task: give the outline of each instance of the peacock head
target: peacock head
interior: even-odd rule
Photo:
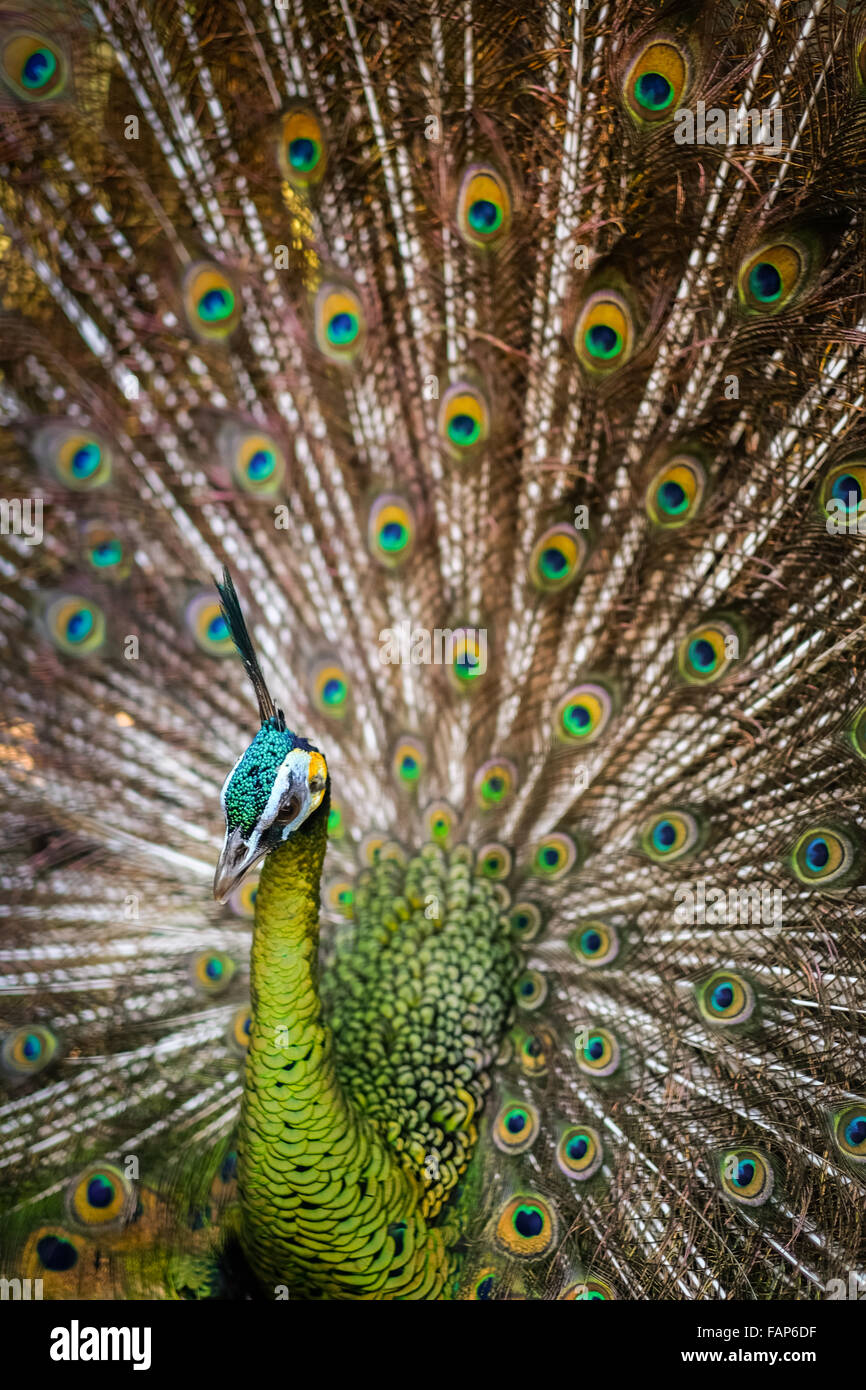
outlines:
[[[228,570],[218,586],[223,614],[256,692],[262,724],[256,736],[229,773],[222,790],[221,801],[226,823],[225,839],[214,877],[214,897],[223,903],[256,863],[291,837],[317,813],[327,814],[328,772],[325,756],[313,745],[287,728],[283,712],[275,707],[265,684]]]

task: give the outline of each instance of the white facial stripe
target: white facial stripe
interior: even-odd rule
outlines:
[[[301,803],[298,816],[286,826],[282,838],[285,839],[309,813],[310,803],[308,784],[309,754],[302,749],[294,749],[285,758],[279,768],[266,806],[258,823],[258,830],[260,834],[271,825],[291,784],[301,794]]]

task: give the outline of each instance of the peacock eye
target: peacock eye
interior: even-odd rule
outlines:
[[[520,1259],[536,1259],[546,1254],[555,1244],[558,1225],[556,1211],[551,1203],[534,1194],[516,1196],[506,1203],[497,1221],[495,1237],[498,1245],[509,1254]]]
[[[561,1296],[564,1301],[614,1301],[616,1297],[610,1284],[605,1280],[594,1278],[571,1285]]]
[[[493,1139],[495,1144],[501,1151],[514,1154],[525,1152],[532,1146],[539,1132],[540,1122],[538,1113],[534,1106],[523,1102],[505,1104],[500,1110],[493,1123]]]
[[[542,592],[558,592],[570,584],[578,575],[585,561],[588,547],[585,537],[573,527],[567,524],[558,524],[545,531],[535,543],[529,562],[529,577],[536,588]]]
[[[29,34],[17,34],[6,40],[2,52],[2,70],[6,82],[17,96],[31,102],[52,100],[61,94],[66,84],[68,69],[66,59],[61,49],[43,35]]]
[[[252,1023],[252,1016],[249,1006],[247,1005],[237,1010],[232,1016],[226,1035],[226,1040],[230,1050],[239,1056],[244,1056],[248,1053]]]
[[[58,1043],[55,1034],[46,1026],[35,1024],[18,1028],[6,1036],[0,1049],[0,1068],[9,1076],[22,1079],[38,1073],[48,1066],[57,1053]]]
[[[465,382],[458,382],[449,387],[440,404],[437,428],[449,451],[455,459],[464,459],[483,446],[489,434],[490,424],[489,408],[480,390]]]
[[[478,850],[477,859],[478,870],[483,876],[496,882],[505,880],[511,872],[513,864],[513,857],[510,850],[505,846],[495,841],[484,845]]]
[[[755,994],[749,982],[733,972],[716,973],[698,989],[697,994],[699,1008],[704,1019],[710,1023],[720,1025],[735,1025],[744,1023],[752,1016],[755,1006]]]
[[[407,560],[413,547],[415,532],[414,515],[406,502],[395,494],[384,494],[375,501],[371,509],[368,524],[368,547],[372,556],[388,568],[396,568]]]
[[[848,730],[848,736],[852,747],[857,756],[866,760],[866,704],[855,713]]]
[[[631,356],[634,348],[634,324],[631,310],[622,295],[612,290],[604,289],[590,295],[579,312],[574,332],[574,349],[580,363],[590,377],[603,377],[615,371],[625,364]]]
[[[465,240],[475,247],[490,247],[500,243],[508,233],[511,217],[511,199],[504,181],[496,171],[488,166],[474,166],[464,176],[458,197],[457,214],[458,227]]]
[[[487,761],[477,770],[473,779],[473,792],[477,805],[483,809],[492,809],[502,805],[513,795],[517,782],[517,771],[513,763],[505,759],[495,758]]]
[[[833,1133],[836,1144],[845,1156],[859,1163],[866,1163],[866,1106],[862,1101],[846,1107],[834,1117]]]
[[[471,1297],[473,1300],[486,1301],[494,1300],[496,1296],[495,1270],[483,1269],[473,1284]]]
[[[531,1034],[523,1035],[520,1039],[518,1050],[518,1060],[521,1068],[527,1076],[541,1076],[546,1074],[556,1046],[556,1039],[549,1029],[539,1028]]]
[[[44,622],[48,635],[57,649],[65,654],[76,656],[91,656],[103,646],[106,634],[106,621],[102,608],[79,594],[63,594],[48,602],[44,611]]]
[[[283,484],[286,472],[286,457],[282,450],[270,436],[256,433],[242,433],[231,452],[230,464],[235,483],[242,491],[256,495],[273,495]]]
[[[49,423],[39,428],[34,435],[33,451],[44,472],[67,488],[77,492],[92,491],[103,487],[111,481],[113,466],[113,453],[107,442],[94,432],[65,424]]]
[[[65,1203],[66,1216],[70,1225],[82,1230],[97,1227],[103,1231],[120,1229],[129,1221],[136,1209],[137,1199],[133,1185],[116,1166],[108,1163],[92,1163],[73,1179],[66,1190]]]
[[[259,884],[258,876],[246,878],[231,894],[228,901],[228,905],[233,913],[238,916],[249,920],[254,917]]]
[[[601,1076],[611,1076],[619,1067],[621,1058],[620,1046],[614,1035],[604,1028],[593,1028],[585,1027],[578,1030],[575,1046],[575,1060],[579,1070],[588,1075]]]
[[[210,591],[201,591],[192,597],[186,605],[185,614],[187,629],[198,647],[209,656],[220,657],[230,657],[235,650],[229,629],[219,603],[212,595]]]
[[[75,1243],[64,1235],[53,1232],[48,1232],[39,1236],[35,1245],[35,1253],[38,1268],[54,1273],[64,1273],[74,1268],[78,1261],[79,1253]]]
[[[184,310],[190,327],[202,339],[214,341],[227,339],[235,330],[239,324],[241,313],[240,297],[234,284],[224,270],[209,262],[192,266],[184,278],[183,291]]]
[[[790,305],[804,284],[809,267],[810,259],[805,244],[779,241],[765,246],[753,253],[742,263],[738,278],[739,301],[753,313],[772,314]]]
[[[570,743],[586,745],[593,742],[605,731],[612,714],[612,699],[610,691],[600,684],[588,682],[574,687],[560,700],[557,710],[555,725],[557,736]]]
[[[608,964],[615,959],[619,951],[619,937],[614,927],[600,920],[594,919],[582,923],[572,932],[568,939],[569,946],[573,956],[579,963],[593,968]]]
[[[643,851],[658,864],[681,859],[691,853],[698,847],[702,834],[702,828],[696,817],[688,811],[673,810],[653,816],[645,822],[641,832],[640,841]]]
[[[365,333],[365,320],[359,297],[351,289],[326,283],[319,288],[314,305],[314,330],[316,343],[320,351],[333,361],[349,363],[356,358],[363,344]]]
[[[533,847],[530,861],[531,873],[555,882],[563,877],[575,866],[578,856],[578,846],[573,838],[563,832],[555,832],[546,836]]]
[[[669,461],[654,475],[647,490],[645,503],[647,513],[652,523],[659,527],[671,529],[681,526],[695,518],[700,510],[706,486],[706,475],[701,463],[693,456],[679,455]]]
[[[401,739],[394,752],[392,759],[392,772],[398,783],[406,787],[414,787],[423,779],[427,765],[427,753],[420,740],[407,736]]]
[[[833,884],[840,886],[856,871],[860,856],[859,843],[854,837],[853,831],[849,834],[838,828],[816,825],[808,829],[799,836],[792,853],[791,865],[797,878],[805,884],[818,884],[823,887]]]
[[[323,896],[326,907],[333,913],[346,918],[353,917],[355,899],[354,886],[350,880],[339,878],[330,881],[325,888]]]
[[[454,825],[454,813],[449,804],[443,801],[435,801],[426,808],[424,815],[424,822],[428,836],[433,843],[447,848]]]
[[[316,184],[323,176],[327,160],[325,143],[320,122],[313,114],[303,110],[296,110],[283,117],[280,146],[280,163],[283,174],[294,187],[304,189]]]
[[[84,539],[84,552],[90,567],[105,579],[120,580],[129,575],[130,561],[123,539],[115,532],[98,522],[89,524],[86,529]]]
[[[343,668],[330,661],[325,661],[318,664],[312,673],[311,692],[313,703],[319,712],[331,718],[342,719],[347,715],[350,707],[350,687],[348,675]]]
[[[214,996],[224,992],[232,982],[236,969],[236,964],[230,956],[220,951],[205,951],[194,957],[191,968],[192,981],[198,989],[205,994]]]
[[[741,635],[730,622],[720,619],[714,619],[695,628],[686,635],[678,649],[677,662],[679,673],[688,683],[696,685],[710,684],[720,679],[729,669],[733,661],[741,655]]]
[[[549,983],[547,977],[537,969],[527,969],[521,973],[515,985],[515,1001],[519,1007],[528,1010],[533,1010],[543,1006],[549,991]]]
[[[630,111],[640,124],[655,123],[669,118],[681,105],[691,74],[691,64],[686,52],[671,40],[658,40],[649,44],[640,54],[630,69],[625,82],[625,98]]]
[[[453,661],[449,668],[451,679],[456,688],[462,692],[470,691],[483,676],[486,670],[486,632],[481,636],[477,629],[458,628],[453,630],[452,651]]]
[[[853,459],[845,463],[834,467],[827,473],[822,481],[819,493],[819,502],[825,517],[838,517],[840,513],[856,517],[866,494],[866,463]]]
[[[509,923],[512,934],[517,940],[526,942],[534,940],[540,933],[543,922],[541,911],[535,904],[527,901],[520,901],[514,905],[509,918]]]
[[[774,1183],[774,1173],[768,1159],[758,1151],[750,1148],[737,1148],[728,1151],[721,1156],[719,1163],[720,1178],[723,1191],[737,1202],[753,1206],[764,1205],[772,1194]]]
[[[561,1133],[557,1146],[556,1155],[559,1168],[569,1179],[586,1180],[597,1172],[603,1161],[603,1148],[598,1134],[595,1129],[588,1126],[570,1126]]]

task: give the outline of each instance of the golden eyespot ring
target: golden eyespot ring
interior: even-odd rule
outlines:
[[[568,938],[569,946],[574,957],[581,965],[591,968],[596,968],[609,964],[617,957],[620,948],[618,934],[613,926],[598,919],[589,919],[580,923]]]
[[[7,1034],[0,1048],[0,1069],[10,1077],[23,1079],[41,1072],[51,1063],[57,1053],[58,1041],[52,1030],[44,1025],[33,1024],[20,1027]]]
[[[130,1220],[136,1210],[137,1198],[134,1186],[115,1164],[92,1162],[67,1185],[64,1202],[66,1218],[72,1228],[82,1231],[97,1229],[102,1232],[119,1230]]]
[[[859,1102],[846,1107],[834,1117],[833,1130],[834,1139],[841,1152],[848,1158],[860,1163],[866,1163],[866,1103]]]
[[[556,1048],[556,1039],[549,1029],[538,1027],[530,1034],[518,1034],[517,1053],[519,1064],[525,1075],[533,1077],[545,1075]]]
[[[491,1301],[497,1298],[497,1279],[498,1271],[491,1267],[484,1267],[475,1277],[468,1297],[468,1301]]]
[[[465,382],[458,382],[449,387],[442,399],[439,409],[437,429],[448,450],[455,459],[464,459],[479,450],[488,439],[490,428],[490,416],[488,404],[479,390]]]
[[[74,491],[92,491],[104,486],[111,481],[113,463],[112,449],[101,437],[90,431],[61,426],[48,426],[39,432],[34,443],[34,450],[40,460],[62,485]]]
[[[397,495],[388,493],[381,496],[374,502],[369,515],[367,537],[370,554],[387,568],[397,568],[409,558],[413,548],[415,536],[415,522],[413,512],[406,502]]]
[[[44,624],[51,641],[59,651],[72,656],[90,656],[104,645],[106,634],[106,620],[101,608],[81,595],[73,594],[62,594],[50,601],[44,611]]]
[[[591,294],[584,304],[578,315],[574,333],[574,350],[584,370],[592,377],[604,377],[622,367],[631,357],[634,347],[634,325],[631,312],[624,298],[613,290],[604,289]]]
[[[504,804],[513,795],[517,782],[517,771],[513,763],[506,759],[493,758],[486,761],[477,771],[473,780],[473,792],[476,803],[480,808],[487,810],[494,809]]]
[[[755,994],[749,982],[733,972],[719,971],[698,988],[697,994],[700,1011],[706,1021],[715,1025],[735,1025],[744,1023],[751,1017],[755,1007]]]
[[[739,658],[741,651],[740,636],[730,624],[720,619],[705,623],[689,631],[679,646],[677,659],[679,675],[690,684],[707,685],[720,679],[729,669],[733,661]]]
[[[585,1025],[577,1031],[575,1045],[575,1060],[580,1071],[590,1076],[609,1076],[616,1072],[620,1064],[621,1053],[618,1041],[607,1029],[592,1027]]]
[[[689,811],[672,809],[652,816],[644,824],[639,841],[643,850],[655,863],[665,863],[683,858],[698,846],[701,835],[701,828],[696,818]]]
[[[645,504],[648,517],[653,524],[661,528],[675,529],[693,520],[700,511],[706,486],[705,470],[697,458],[687,455],[677,455],[665,463],[654,475],[647,490]]]
[[[541,535],[534,545],[529,564],[529,577],[537,590],[548,593],[558,592],[570,585],[578,576],[586,559],[588,547],[585,537],[572,526],[564,523],[552,526]]]
[[[796,244],[781,241],[765,245],[748,257],[741,266],[738,278],[738,291],[741,304],[754,313],[765,315],[775,313],[789,305],[803,285],[808,269],[808,261],[805,249]]]
[[[225,341],[238,327],[242,311],[241,299],[237,286],[225,271],[212,263],[200,263],[191,267],[184,277],[182,293],[184,309],[189,326],[198,337],[206,341]]]
[[[224,992],[229,986],[236,971],[236,964],[230,956],[218,950],[201,952],[194,959],[191,971],[193,982],[200,991],[208,995],[215,996]]]
[[[364,344],[366,328],[365,318],[360,299],[356,293],[348,288],[325,283],[318,290],[314,304],[314,331],[316,344],[323,355],[335,362],[347,363],[356,359]]]
[[[237,916],[250,920],[254,918],[256,901],[259,885],[259,874],[246,877],[232,892],[228,901],[230,908]]]
[[[835,466],[828,471],[822,481],[819,493],[819,503],[824,516],[842,525],[846,525],[854,521],[858,523],[866,516],[866,508],[863,504],[866,493],[866,463],[856,459],[850,459],[844,463]]]
[[[360,862],[365,865],[371,866],[377,863],[387,842],[386,835],[374,832],[364,837],[361,842],[359,849]]]
[[[131,567],[130,548],[122,536],[117,532],[99,522],[93,522],[86,526],[83,539],[83,549],[88,564],[101,579],[117,581],[127,577]]]
[[[478,851],[476,863],[477,872],[487,879],[501,882],[508,878],[513,866],[513,857],[511,852],[506,846],[496,842],[490,842],[480,847]]]
[[[845,878],[855,866],[857,856],[855,844],[839,829],[817,824],[810,827],[800,835],[794,847],[792,858],[793,872],[802,883],[826,886]]]
[[[346,919],[352,919],[354,912],[354,904],[355,894],[353,882],[349,879],[339,878],[331,880],[326,886],[323,897],[325,905],[329,911]]]
[[[598,682],[585,682],[572,688],[563,696],[558,705],[555,720],[555,732],[560,739],[571,744],[586,746],[600,737],[608,726],[613,710],[612,698],[609,690]]]
[[[228,625],[222,613],[219,602],[210,591],[205,590],[194,595],[187,603],[185,613],[187,628],[199,649],[211,656],[223,658],[231,656],[236,652]]]
[[[686,53],[669,39],[652,41],[640,54],[629,70],[625,84],[625,96],[628,109],[639,124],[653,124],[669,119],[680,106],[691,74],[691,66]]]
[[[283,485],[286,473],[286,457],[279,445],[268,435],[256,432],[236,431],[231,452],[231,467],[234,484],[241,490],[252,495],[271,496],[279,492]]]
[[[227,1040],[229,1047],[236,1055],[245,1056],[248,1051],[252,1024],[252,1014],[248,1004],[235,1011],[231,1019],[227,1036]]]
[[[44,35],[32,33],[17,33],[8,37],[2,45],[2,72],[7,84],[17,97],[29,102],[41,102],[53,100],[63,93],[68,77],[68,63],[61,49]]]
[[[351,706],[351,691],[348,676],[344,669],[331,661],[324,661],[314,669],[311,686],[311,696],[317,710],[330,718],[339,719],[345,718]]]
[[[534,875],[553,881],[557,881],[562,878],[575,866],[577,859],[577,844],[571,837],[561,832],[554,832],[546,836],[534,845],[531,853],[530,872]]]
[[[451,681],[460,692],[471,691],[487,671],[487,633],[485,629],[458,628],[453,630],[451,651],[445,654],[452,657],[449,667]]]
[[[435,801],[426,808],[424,815],[424,822],[427,835],[432,842],[447,848],[450,842],[455,822],[454,813],[449,803],[442,801]]]
[[[458,196],[457,211],[457,222],[461,234],[468,243],[476,247],[488,247],[498,245],[507,235],[510,228],[512,206],[510,195],[503,179],[492,167],[480,165],[471,167],[464,175]]]
[[[495,1237],[497,1245],[511,1256],[521,1259],[535,1260],[548,1253],[556,1243],[558,1225],[556,1209],[551,1203],[535,1194],[513,1196],[505,1205],[497,1221]]]
[[[561,1296],[562,1300],[569,1301],[615,1301],[616,1296],[608,1282],[598,1278],[594,1278],[570,1285]]]
[[[302,109],[297,109],[284,115],[282,121],[279,154],[280,167],[284,176],[293,187],[304,189],[316,185],[322,179],[327,163],[327,150],[320,123],[314,115]]]
[[[549,981],[543,973],[536,969],[526,969],[521,973],[515,985],[515,1001],[520,1008],[530,1011],[540,1008],[546,1001],[549,990]]]
[[[530,1103],[519,1101],[510,1101],[502,1106],[494,1121],[492,1131],[494,1143],[501,1151],[514,1154],[526,1152],[533,1144],[538,1134],[540,1122],[537,1110]]]
[[[721,1185],[725,1194],[742,1204],[757,1206],[765,1204],[771,1195],[774,1187],[774,1172],[767,1157],[755,1149],[742,1147],[729,1150],[719,1158],[719,1173]]]
[[[426,773],[427,759],[426,751],[422,742],[415,738],[407,736],[401,739],[394,752],[392,760],[392,773],[398,784],[409,789],[416,788]]]
[[[848,732],[848,736],[852,747],[857,756],[862,759],[866,759],[866,704],[858,709],[853,718]]]
[[[512,934],[519,941],[528,942],[536,939],[540,932],[543,924],[541,911],[534,903],[523,900],[514,904],[509,917],[509,922]]]
[[[594,1128],[584,1125],[571,1125],[563,1131],[558,1141],[556,1153],[557,1164],[566,1177],[580,1181],[589,1179],[598,1171],[603,1161],[603,1148],[600,1137]]]

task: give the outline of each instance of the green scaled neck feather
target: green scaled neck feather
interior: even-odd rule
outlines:
[[[508,1019],[516,962],[496,891],[485,879],[473,877],[471,856],[456,852],[450,861],[433,845],[407,864],[387,858],[363,875],[358,887],[354,926],[339,946],[320,993],[318,973],[319,887],[326,847],[330,789],[324,757],[312,745],[290,732],[267,692],[228,574],[220,588],[224,614],[258,696],[263,729],[230,774],[223,792],[227,836],[215,879],[215,894],[223,898],[261,858],[265,858],[256,900],[251,966],[251,1026],[239,1139],[239,1187],[242,1251],[264,1294],[335,1298],[446,1298],[454,1284],[458,1224],[449,1218],[477,1139],[476,1120]],[[323,1017],[322,995],[329,1001],[331,1027]]]

